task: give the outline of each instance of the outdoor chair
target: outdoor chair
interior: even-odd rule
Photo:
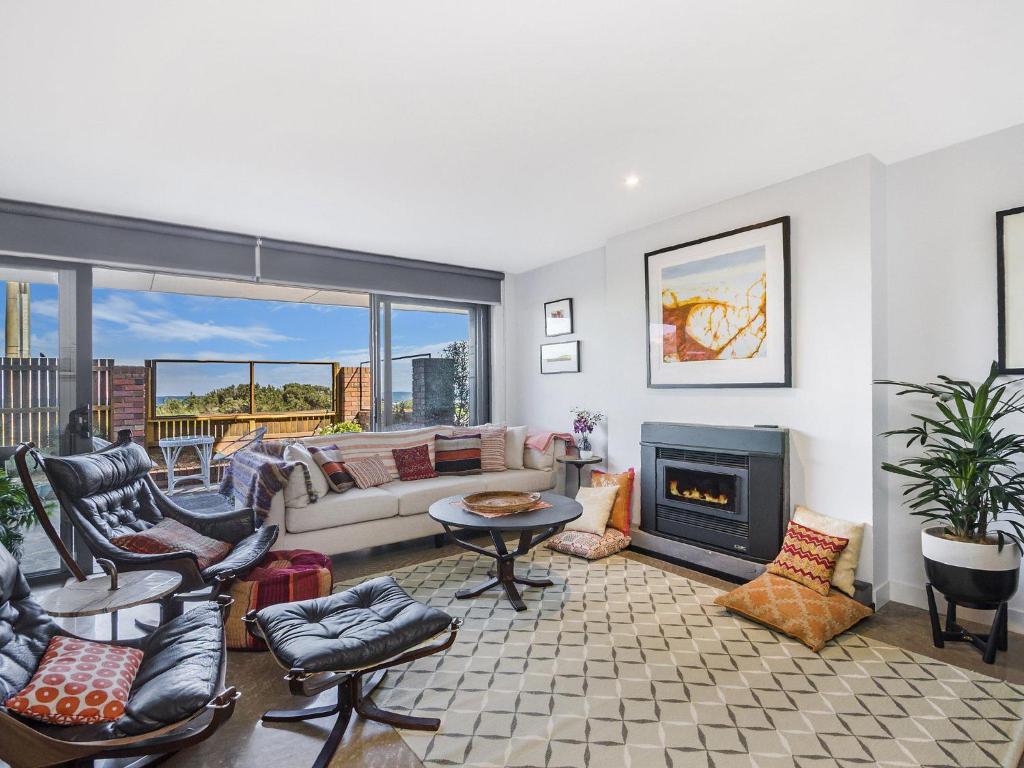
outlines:
[[[32,481],[28,466],[30,456],[41,465],[62,509],[93,556],[113,562],[118,571],[159,570],[173,571],[183,576],[179,592],[161,600],[161,624],[182,614],[184,600],[202,601],[216,598],[237,578],[245,575],[262,560],[277,539],[278,526],[258,527],[255,513],[250,508],[210,514],[192,512],[177,505],[158,488],[149,473],[154,465],[145,450],[133,442],[131,430],[121,430],[116,442],[96,452],[71,456],[44,456],[27,444],[21,445],[15,458],[19,473],[39,520],[72,573],[81,581],[84,575],[52,526]],[[159,554],[137,554],[114,546],[111,539],[146,529],[168,517],[206,536],[233,544],[232,548],[223,559],[201,570],[195,554],[184,551]]]
[[[34,599],[16,560],[0,545],[0,759],[14,768],[40,768],[59,765],[92,766],[94,760],[109,758],[141,758],[130,765],[143,766],[209,738],[232,715],[239,692],[225,686],[226,660],[223,622],[230,600],[222,598],[219,604],[199,606],[147,636],[110,644],[142,650],[143,658],[123,714],[115,720],[88,725],[53,725],[12,714],[2,703],[27,685],[53,636],[77,637],[59,627]],[[208,674],[197,674],[197,670],[209,670]]]

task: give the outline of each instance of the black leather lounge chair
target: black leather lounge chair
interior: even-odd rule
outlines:
[[[245,509],[215,514],[196,514],[177,505],[160,490],[148,474],[154,465],[144,449],[131,440],[131,430],[121,430],[116,442],[93,453],[69,456],[44,456],[27,444],[20,446],[15,458],[19,473],[42,524],[73,574],[81,580],[82,573],[64,547],[49,521],[31,481],[27,460],[31,456],[41,465],[63,510],[95,558],[112,561],[119,572],[160,569],[181,573],[182,581],[179,591],[161,601],[161,624],[182,614],[184,600],[209,600],[218,596],[236,578],[243,576],[262,560],[277,539],[278,526],[257,527],[254,510]],[[233,548],[224,559],[200,571],[194,553],[137,554],[116,547],[110,539],[143,530],[167,517],[210,537],[233,544]]]
[[[8,711],[1,704],[27,684],[54,635],[75,636],[59,627],[31,597],[30,590],[14,558],[0,545],[0,758],[14,768],[40,768],[59,765],[91,766],[94,759],[139,757],[132,766],[146,765],[208,738],[231,716],[239,693],[233,688],[225,688],[226,658],[223,620],[230,600],[198,606],[143,638],[112,643],[143,650],[144,656],[123,716],[114,721],[90,725],[58,726],[25,719]]]

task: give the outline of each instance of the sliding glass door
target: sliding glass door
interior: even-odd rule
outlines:
[[[18,444],[32,442],[43,454],[67,454],[81,450],[82,437],[88,435],[89,403],[95,404],[103,373],[102,361],[95,361],[85,386],[94,386],[94,398],[79,399],[77,358],[72,316],[76,297],[76,272],[72,269],[25,268],[20,262],[0,258],[0,285],[3,289],[3,354],[0,358],[0,454],[6,473],[20,486],[13,457]],[[32,578],[60,573],[62,565],[59,555],[40,524],[34,520],[28,527],[5,531],[5,538],[20,557],[24,572]],[[42,471],[29,461],[32,478],[49,516],[49,520],[70,550],[74,549],[71,527],[59,514],[57,501]]]
[[[480,315],[487,312],[487,307],[433,301],[379,297],[377,301],[376,362],[379,372],[374,378],[377,390],[375,427],[382,431],[440,424],[460,426],[481,423],[489,418],[486,397],[481,396],[487,380],[485,359],[481,353],[486,345]]]

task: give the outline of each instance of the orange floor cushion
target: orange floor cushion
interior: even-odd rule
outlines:
[[[765,573],[751,581],[715,599],[716,604],[800,641],[816,652],[821,650],[829,640],[845,631],[873,613],[870,608],[835,590],[823,595],[808,587],[772,573]]]

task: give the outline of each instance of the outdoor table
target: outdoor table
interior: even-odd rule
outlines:
[[[206,490],[210,490],[211,482],[211,468],[214,440],[213,436],[203,435],[188,435],[176,437],[159,439],[158,444],[164,458],[167,470],[167,494],[173,494],[176,482],[198,479],[202,481]],[[193,446],[200,460],[200,473],[186,475],[180,478],[175,479],[175,464],[183,449]]]

